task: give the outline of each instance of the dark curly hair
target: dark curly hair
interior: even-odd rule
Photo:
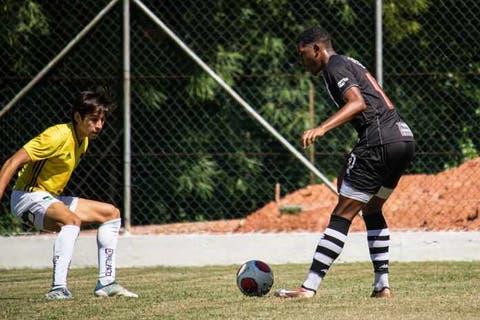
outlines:
[[[312,44],[318,42],[323,43],[326,47],[330,48],[332,47],[330,34],[324,29],[319,26],[315,26],[310,28],[306,29],[298,35],[296,43],[298,44],[296,45],[307,45]]]
[[[75,124],[74,115],[77,111],[82,119],[87,115],[100,112],[106,115],[115,108],[114,98],[113,98],[109,89],[105,87],[100,87],[93,91],[85,91],[81,92],[79,96],[74,103],[72,107],[71,118]]]

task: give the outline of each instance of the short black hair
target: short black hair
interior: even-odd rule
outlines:
[[[331,47],[331,39],[330,35],[326,30],[319,26],[315,26],[310,28],[306,29],[298,35],[297,40],[297,45],[308,45],[314,43],[319,42],[323,43],[326,47]]]
[[[99,87],[94,90],[90,91],[85,91],[81,92],[79,96],[74,103],[72,108],[71,117],[72,120],[75,124],[74,115],[77,111],[82,119],[87,115],[99,112],[107,115],[109,111],[113,110],[115,106],[113,97],[110,91],[107,87]]]

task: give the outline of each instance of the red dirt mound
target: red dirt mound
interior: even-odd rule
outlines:
[[[466,162],[457,168],[432,175],[419,174],[403,176],[394,192],[385,206],[384,213],[390,230],[480,230],[480,219],[479,215],[480,205],[480,157]],[[271,202],[245,218],[237,220],[179,224],[133,228],[132,233],[188,233],[279,232],[305,231],[314,232],[322,232],[328,223],[330,214],[335,206],[337,198],[325,185],[311,185],[287,195],[276,202]],[[351,227],[350,231],[361,231],[366,230],[361,218],[356,218]]]

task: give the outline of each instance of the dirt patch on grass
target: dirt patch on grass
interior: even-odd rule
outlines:
[[[385,206],[384,214],[391,230],[423,230],[430,231],[449,230],[476,231],[480,230],[480,157],[466,162],[457,168],[432,175],[418,174],[404,176]],[[324,185],[311,185],[285,196],[277,202],[271,202],[249,215],[244,219],[203,222],[145,226],[137,226],[132,228],[132,233],[139,234],[210,233],[214,234],[258,232],[322,232],[328,224],[330,215],[338,198]],[[350,231],[364,231],[365,227],[361,218],[357,217],[351,227]]]

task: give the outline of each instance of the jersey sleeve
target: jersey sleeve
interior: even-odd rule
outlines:
[[[348,89],[354,86],[360,86],[356,78],[350,69],[348,64],[341,60],[329,67],[326,71],[326,76],[329,82],[333,85],[337,87],[339,91],[342,96]]]
[[[54,126],[47,129],[37,136],[26,143],[23,147],[32,160],[32,161],[36,161],[45,159],[53,157],[59,151],[60,151],[65,142],[65,134],[60,130]]]

